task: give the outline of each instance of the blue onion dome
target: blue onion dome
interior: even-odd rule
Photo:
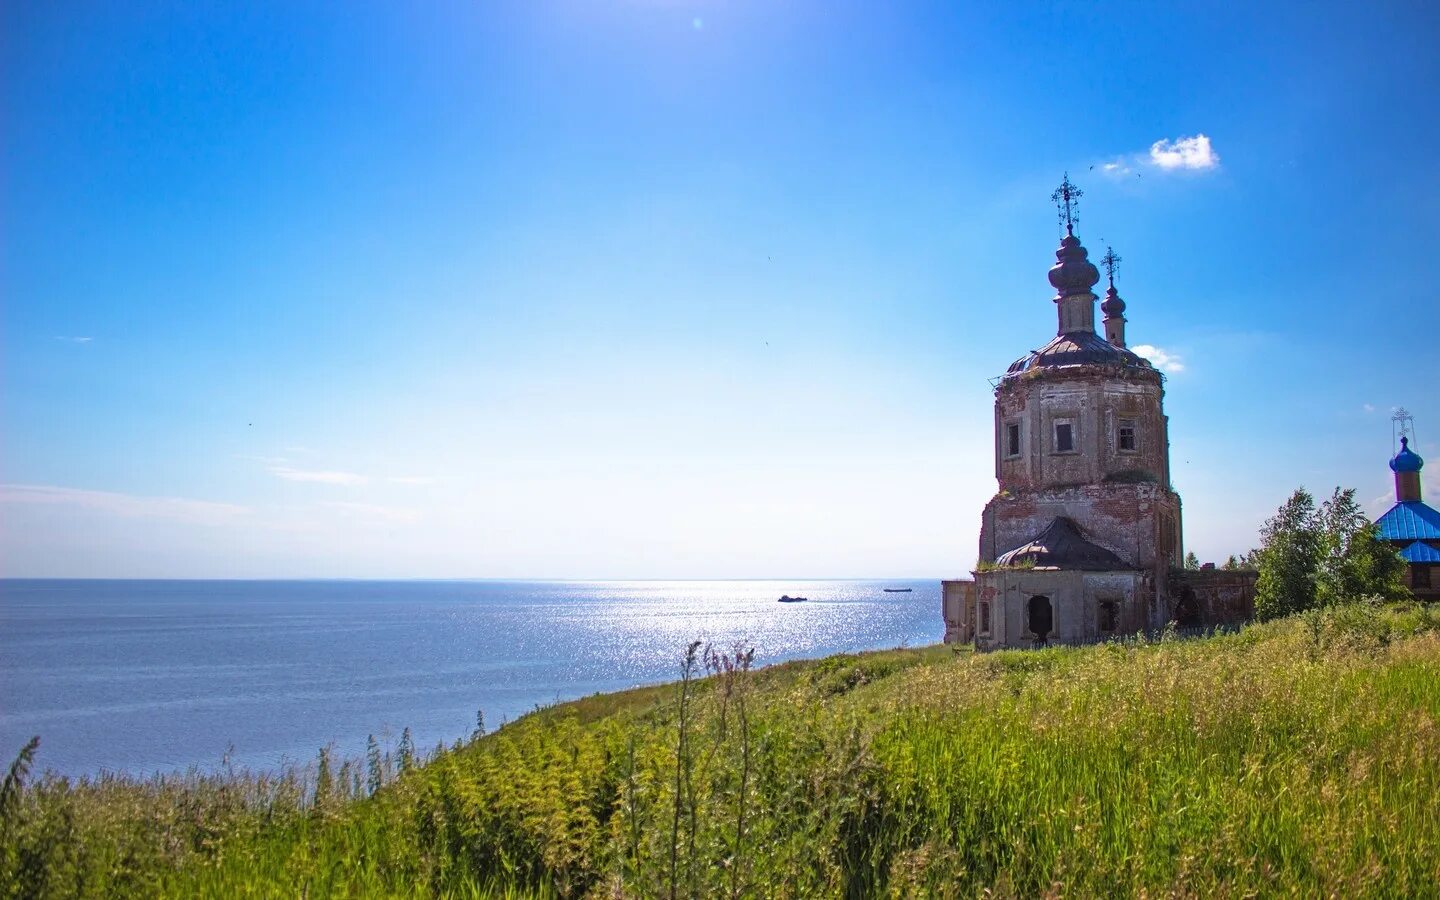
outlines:
[[[1014,375],[1038,369],[1082,365],[1109,365],[1137,369],[1154,370],[1149,361],[1130,350],[1110,343],[1100,336],[1092,332],[1071,332],[1056,336],[1044,347],[1030,353],[1011,364],[1007,370],[1007,375]]]
[[[1049,270],[1049,281],[1060,297],[1089,292],[1099,280],[1099,272],[1095,265],[1088,260],[1088,252],[1069,229],[1056,252],[1057,263]]]
[[[1397,473],[1419,472],[1423,466],[1424,462],[1420,456],[1408,448],[1408,437],[1401,436],[1401,450],[1389,463],[1390,468]]]
[[[1108,288],[1106,292],[1105,297],[1101,304],[1101,309],[1107,318],[1113,318],[1121,316],[1126,309],[1126,305],[1119,295],[1112,283]]]

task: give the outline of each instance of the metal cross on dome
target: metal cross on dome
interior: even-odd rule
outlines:
[[[1392,452],[1396,451],[1402,439],[1411,441],[1415,441],[1413,417],[1405,407],[1395,407],[1391,416],[1392,426]]]
[[[1114,281],[1115,273],[1122,259],[1119,255],[1115,254],[1112,247],[1107,246],[1107,253],[1099,260],[1106,270],[1110,287],[1114,287]]]
[[[1066,227],[1067,233],[1073,233],[1073,226],[1080,221],[1075,211],[1078,206],[1078,199],[1083,196],[1083,191],[1068,180],[1068,171],[1064,176],[1061,184],[1052,194],[1052,202],[1056,203],[1060,220]]]

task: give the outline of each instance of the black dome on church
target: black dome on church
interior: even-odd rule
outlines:
[[[1149,361],[1129,350],[1112,344],[1093,332],[1083,331],[1060,334],[1044,347],[1016,360],[1007,370],[1007,375],[1014,375],[1037,369],[1078,365],[1115,365],[1154,370]]]
[[[1086,539],[1072,520],[1065,517],[1055,517],[1044,530],[1030,541],[998,557],[995,564],[1002,567],[1030,564],[1037,568],[1074,569],[1085,571],[1116,571],[1132,568],[1113,552]]]

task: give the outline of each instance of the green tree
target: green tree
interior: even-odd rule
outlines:
[[[1408,594],[1403,582],[1404,562],[1391,547],[1379,539],[1376,529],[1355,499],[1355,490],[1339,488],[1316,510],[1312,496],[1302,488],[1296,491],[1262,529],[1263,545],[1251,555],[1260,573],[1256,590],[1256,616],[1263,620],[1330,605],[1376,596],[1386,599],[1400,599]]]
[[[1262,545],[1257,554],[1259,575],[1256,589],[1255,614],[1261,621],[1289,615],[1316,606],[1316,575],[1322,551],[1322,539],[1312,495],[1302,487],[1297,489],[1265,524],[1261,531]]]
[[[1405,564],[1392,547],[1379,539],[1377,531],[1355,499],[1355,490],[1336,488],[1331,498],[1321,505],[1317,515],[1321,544],[1321,554],[1316,576],[1317,600],[1320,605],[1330,605],[1371,596],[1397,600],[1407,595],[1403,580]]]
[[[1183,567],[1187,570],[1199,570],[1201,566],[1199,559],[1195,553],[1192,551],[1186,554],[1183,561]]]
[[[373,734],[368,736],[367,749],[367,773],[368,777],[367,784],[368,792],[372,794],[379,790],[384,783],[383,764],[382,758],[377,741]]]
[[[402,733],[397,753],[397,764],[399,773],[403,773],[414,767],[415,762],[415,755],[414,744],[410,728],[406,726]]]
[[[318,756],[318,762],[316,774],[315,803],[317,807],[326,805],[330,799],[334,790],[332,773],[331,752],[329,746],[320,748]]]

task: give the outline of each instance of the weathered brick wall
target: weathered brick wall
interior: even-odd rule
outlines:
[[[1258,573],[1251,570],[1200,569],[1172,571],[1170,590],[1173,600],[1172,614],[1181,625],[1235,625],[1250,621],[1254,614],[1255,589]]]
[[[996,389],[995,422],[996,477],[1003,489],[1018,491],[1110,481],[1147,481],[1169,486],[1168,420],[1163,413],[1163,388],[1158,374],[1150,370],[1120,370],[1110,367],[1070,367],[1009,378]],[[1055,442],[1055,423],[1069,421],[1075,445],[1072,452],[1059,452]],[[1133,450],[1122,449],[1118,435],[1121,419],[1133,423],[1136,445]],[[1010,454],[1009,426],[1019,426],[1020,453]]]
[[[1169,487],[1168,421],[1163,412],[1163,385],[1158,372],[1103,366],[1072,366],[1007,378],[996,389],[995,420],[995,458],[1000,490],[983,513],[979,559],[987,561],[1030,540],[1058,516],[1068,516],[1080,526],[1088,539],[1108,548],[1137,568],[1153,572],[1158,580],[1184,556],[1180,498]],[[1071,422],[1075,452],[1056,452],[1056,421]],[[1133,424],[1136,445],[1133,451],[1121,449],[1120,422]],[[1019,427],[1019,453],[1011,454],[1009,428]]]
[[[982,515],[979,556],[982,561],[993,562],[998,556],[1031,540],[1057,517],[1064,516],[1076,522],[1086,538],[1110,550],[1138,569],[1158,570],[1170,567],[1180,559],[1180,502],[1177,494],[1159,485],[1102,483],[1032,491],[1002,492],[988,502]],[[1168,538],[1162,525],[1162,517],[1174,525]]]

